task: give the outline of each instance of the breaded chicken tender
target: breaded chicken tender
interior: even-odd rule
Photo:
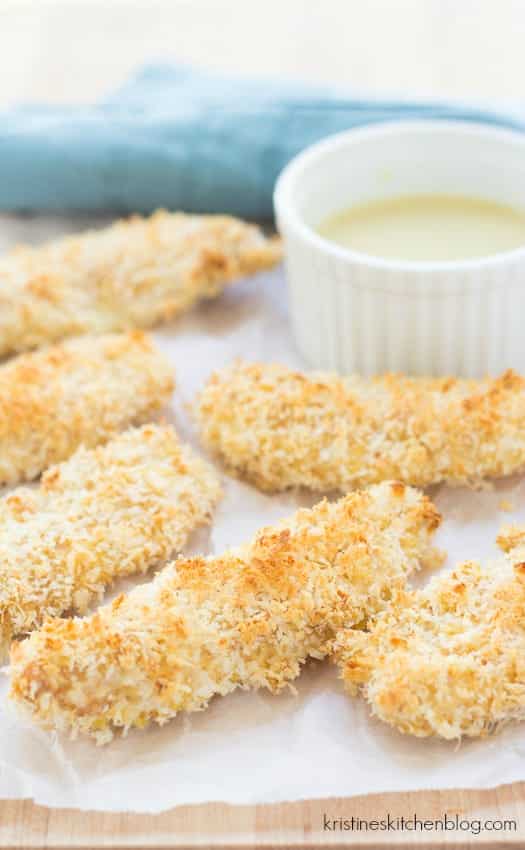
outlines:
[[[198,400],[197,415],[204,443],[223,460],[229,470],[270,492],[303,486],[315,491],[347,490],[394,478],[418,488],[441,482],[475,485],[486,478],[507,475],[525,466],[525,379],[510,371],[495,379],[461,380],[450,378],[423,379],[388,375],[371,380],[358,377],[340,378],[330,374],[304,374],[279,365],[237,363],[213,374]]]
[[[0,367],[0,484],[13,484],[34,478],[50,465],[66,459],[81,445],[92,447],[103,442],[127,426],[145,422],[168,401],[173,389],[172,367],[141,331],[125,334],[80,338],[33,353],[19,356]]]
[[[384,483],[368,491],[351,494],[333,504],[323,501],[310,510],[303,509],[276,526],[262,529],[251,543],[217,557],[180,559],[167,567],[150,583],[121,596],[86,619],[51,619],[25,641],[13,645],[11,698],[30,712],[40,725],[91,735],[101,744],[110,740],[116,728],[143,727],[153,720],[162,725],[180,711],[202,710],[215,694],[226,694],[237,688],[267,688],[276,693],[295,678],[308,657],[323,658],[339,628],[359,624],[379,609],[413,569],[435,557],[430,541],[441,517],[425,496],[400,484]]]
[[[342,665],[344,681],[351,692],[361,688],[375,716],[402,732],[420,737],[437,736],[447,739],[485,736],[507,722],[525,717],[525,530],[514,529],[500,536],[499,542],[508,552],[507,556],[485,566],[475,562],[463,563],[446,575],[436,577],[422,590],[402,591],[388,610],[378,615],[367,634],[347,630],[338,638],[336,655]]]
[[[76,335],[150,327],[178,316],[200,299],[213,297],[238,278],[272,266],[280,260],[281,252],[279,240],[265,237],[259,229],[242,221],[225,216],[201,216],[159,211],[149,218],[136,217],[120,221],[105,229],[63,238],[40,247],[18,247],[0,260],[0,356],[29,349]]]
[[[187,446],[181,445],[173,428],[169,426],[146,425],[126,432],[101,447],[89,450],[81,448],[67,461],[48,470],[43,476],[39,488],[18,488],[0,500],[0,654],[4,654],[14,636],[22,636],[41,624],[46,617],[71,612],[84,613],[91,602],[102,597],[104,590],[118,577],[144,572],[180,551],[193,528],[208,520],[219,495],[219,485],[214,470]]]

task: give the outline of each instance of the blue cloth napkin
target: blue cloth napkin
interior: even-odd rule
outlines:
[[[26,106],[0,113],[0,210],[60,210],[147,212],[161,206],[195,212],[226,212],[262,220],[272,216],[272,192],[278,172],[301,149],[327,135],[363,124],[401,118],[461,119],[524,129],[525,125],[510,116],[462,106],[356,99],[297,85],[223,78],[176,65],[160,65],[146,68],[112,97],[96,106],[66,108]]]

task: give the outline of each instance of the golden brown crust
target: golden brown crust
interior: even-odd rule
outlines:
[[[24,642],[13,645],[11,698],[29,710],[41,725],[90,734],[100,742],[110,741],[115,728],[141,727],[152,721],[164,723],[178,712],[203,709],[214,694],[225,694],[238,687],[267,687],[275,693],[299,674],[302,663],[310,656],[321,658],[328,652],[337,630],[359,623],[383,606],[392,593],[404,584],[407,574],[435,554],[429,541],[441,518],[431,503],[417,491],[386,483],[367,491],[352,494],[333,504],[323,501],[311,510],[302,510],[276,527],[262,529],[252,542],[221,557],[180,559],[167,567],[150,584],[139,587],[85,620],[50,620]]]
[[[190,308],[197,300],[216,296],[230,283],[241,277],[275,265],[281,257],[280,240],[265,237],[257,227],[227,216],[196,216],[158,211],[149,218],[134,217],[117,222],[105,229],[67,237],[37,248],[19,247],[0,260],[0,356],[29,349],[76,335],[150,327],[173,318]]]
[[[279,365],[238,363],[213,375],[199,397],[197,414],[204,443],[224,461],[229,470],[272,492],[302,485],[315,491],[346,490],[393,478],[418,487],[446,481],[451,484],[475,484],[486,478],[507,475],[525,465],[525,380],[511,371],[494,380],[422,379],[389,375],[369,380],[357,377],[341,378],[324,374],[303,374]]]
[[[368,634],[347,630],[339,635],[334,653],[342,667],[345,684],[352,691],[361,690],[375,715],[402,732],[420,737],[439,736],[446,739],[485,736],[505,723],[525,716],[525,531],[516,531],[517,547],[512,547],[509,537],[505,540],[508,556],[485,566],[467,561],[444,576],[436,576],[424,590],[401,591],[388,610],[378,614]]]
[[[103,442],[125,427],[146,421],[169,400],[174,384],[171,366],[141,331],[134,331],[127,334],[83,337],[33,353],[19,356],[0,367],[0,484],[13,484],[34,478],[50,465],[66,459],[81,445],[92,447]]]
[[[171,426],[146,425],[128,431],[96,449],[80,449],[66,462],[46,471],[37,489],[18,488],[0,500],[0,651],[8,648],[13,636],[20,637],[41,624],[46,616],[57,616],[66,612],[84,613],[91,602],[102,597],[105,590],[116,578],[146,571],[180,551],[191,531],[199,524],[208,520],[219,495],[219,484],[213,469],[188,447],[181,445]]]

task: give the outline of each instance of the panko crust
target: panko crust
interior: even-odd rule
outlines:
[[[18,488],[0,500],[0,651],[4,655],[13,637],[23,636],[41,624],[45,618],[69,612],[84,613],[92,601],[101,598],[105,590],[116,578],[144,572],[179,552],[193,529],[208,519],[221,490],[214,470],[187,446],[182,446],[172,426],[146,425],[118,436],[104,446],[89,450],[81,448],[66,462],[46,471],[37,489]]]
[[[51,619],[24,641],[11,648],[11,698],[30,712],[40,725],[91,735],[101,744],[110,740],[116,728],[144,727],[152,721],[163,724],[180,711],[201,711],[215,694],[226,694],[237,688],[267,687],[275,693],[296,677],[307,657],[323,658],[339,629],[359,624],[382,607],[397,587],[402,587],[409,572],[435,556],[430,540],[441,518],[427,497],[400,484],[384,483],[370,490],[349,495],[335,503],[322,502],[313,508],[300,510],[287,521],[261,530],[249,544],[216,557],[180,559],[167,567],[150,583],[137,588],[85,619]]]
[[[395,478],[418,488],[440,483],[477,485],[484,479],[511,474],[525,465],[525,380],[510,370],[495,379],[477,380],[410,378],[392,375],[369,379],[317,373],[305,374],[280,365],[237,363],[213,374],[198,398],[196,413],[204,443],[219,457],[230,471],[268,492],[303,486],[315,491],[347,490]]]
[[[200,299],[212,298],[237,279],[275,265],[282,257],[279,239],[266,237],[257,227],[227,216],[200,216],[160,211],[148,218],[137,216],[116,222],[110,227],[60,239],[40,247],[17,247],[0,261],[0,356],[33,348],[77,335],[150,327],[178,316]]]
[[[150,339],[139,330],[124,334],[81,337],[61,344],[17,357],[0,367],[0,484],[14,484],[34,478],[51,465],[65,460],[81,445],[92,447],[105,441],[128,425],[146,422],[169,400],[174,388],[173,370],[168,361],[154,347]]]
[[[346,630],[339,635],[334,652],[342,667],[343,680],[351,692],[362,691],[375,716],[402,732],[419,737],[437,736],[446,739],[486,736],[507,722],[525,717],[525,547],[522,542],[525,533],[522,529],[519,544],[498,561],[482,565],[476,562],[465,562],[445,575],[435,577],[424,590],[401,591],[387,611],[378,613],[367,634]]]

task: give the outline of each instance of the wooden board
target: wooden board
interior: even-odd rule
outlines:
[[[157,816],[52,810],[37,806],[28,801],[0,802],[0,848],[7,848],[123,848],[270,848],[344,847],[359,848],[453,848],[460,850],[515,848],[525,848],[525,782],[487,791],[450,791],[376,795],[356,798],[241,807],[218,804],[179,807]],[[354,832],[328,831],[323,829],[324,814],[330,819],[355,817],[364,820],[401,817],[412,818],[415,813],[420,820],[459,816],[464,819],[497,820],[513,819],[517,825],[517,830],[501,832],[485,831],[478,835],[461,832]]]

